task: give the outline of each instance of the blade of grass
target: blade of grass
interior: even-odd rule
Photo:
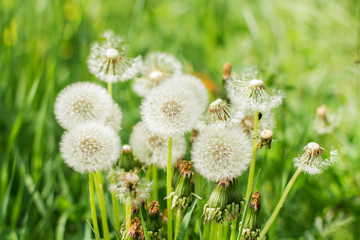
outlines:
[[[141,207],[139,208],[140,212],[140,216],[143,229],[145,237],[145,240],[151,240],[149,236],[147,231],[146,224],[144,221]]]

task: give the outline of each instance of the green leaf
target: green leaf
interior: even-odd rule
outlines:
[[[145,237],[145,240],[151,240],[148,234],[145,221],[144,221],[141,207],[139,208],[140,212],[140,216],[143,229]]]
[[[192,214],[198,201],[198,198],[195,198],[195,199],[191,206],[189,210],[184,217],[182,222],[180,228],[178,235],[176,239],[179,240],[183,240],[185,236],[187,228],[189,224],[191,217]]]

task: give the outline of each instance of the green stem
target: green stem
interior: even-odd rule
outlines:
[[[168,144],[168,150],[167,169],[167,196],[169,196],[172,191],[172,185],[171,187],[172,179],[172,168],[171,164],[172,144],[172,137],[169,137]],[[171,204],[171,200],[169,197],[167,200],[167,220],[168,218],[167,225],[167,236],[168,240],[172,240],[172,215]]]
[[[210,239],[209,232],[210,228],[210,224],[209,223],[205,223],[204,221],[203,239]]]
[[[99,236],[100,238],[100,235],[97,218],[95,202],[94,190],[93,188],[94,184],[93,179],[93,173],[90,173],[89,176],[89,190],[90,200],[91,214],[92,218],[93,228],[95,232],[95,236],[97,240]]]
[[[108,83],[107,88],[108,92],[110,95],[111,97],[112,95],[112,83]]]
[[[248,199],[251,192],[255,170],[256,156],[256,152],[257,148],[256,147],[257,143],[258,129],[258,123],[259,119],[258,118],[259,114],[257,110],[254,115],[254,126],[253,143],[253,147],[252,151],[253,153],[252,160],[250,166],[248,181],[247,185],[246,198],[244,199]]]
[[[153,190],[152,195],[153,201],[158,201],[158,173],[157,168],[154,164],[152,167],[152,174],[153,186]]]
[[[110,237],[108,225],[107,221],[106,210],[105,200],[103,192],[103,186],[101,172],[96,172],[94,175],[95,184],[95,188],[98,195],[98,199],[101,216],[103,229],[104,240],[110,240]]]
[[[265,226],[262,230],[260,234],[259,240],[263,239],[274,221],[283,205],[286,198],[295,181],[300,173],[301,173],[302,169],[299,167],[294,174],[288,183],[277,205],[270,217]]]
[[[237,221],[237,219],[234,219],[232,220],[231,229],[231,235],[230,239],[233,240],[237,239],[236,238]]]
[[[115,225],[116,232],[119,233],[120,231],[120,220],[119,205],[117,197],[115,192],[112,192],[112,200],[113,210]],[[111,178],[111,182],[112,184],[116,184],[116,180],[115,175],[112,175]]]
[[[216,240],[216,223],[212,222],[211,221],[211,226],[209,239],[214,240]]]
[[[126,210],[125,208],[126,216],[126,235],[128,232],[130,227],[131,219],[131,199],[129,196],[126,200]]]
[[[175,239],[178,235],[180,228],[182,216],[181,210],[179,209],[178,208],[176,218],[175,229],[175,233],[174,237]]]
[[[215,239],[223,239],[222,236],[222,223],[218,223],[217,226],[217,238]]]

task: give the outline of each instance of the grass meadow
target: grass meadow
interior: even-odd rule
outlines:
[[[339,159],[332,168],[319,175],[311,176],[301,173],[292,189],[277,219],[269,231],[268,239],[360,239],[360,107],[360,2],[356,0],[293,0],[253,0],[230,1],[210,0],[138,0],[126,1],[74,0],[34,1],[2,0],[0,6],[0,238],[5,240],[92,239],[91,221],[87,175],[78,173],[66,166],[59,152],[59,143],[63,130],[56,122],[54,114],[54,104],[57,94],[69,84],[80,81],[88,81],[107,86],[90,74],[86,62],[92,42],[97,40],[103,31],[109,29],[126,38],[130,46],[129,56],[145,55],[154,51],[163,51],[174,55],[182,61],[186,73],[198,75],[207,85],[212,100],[217,99],[221,91],[222,67],[225,62],[231,62],[234,72],[247,66],[257,66],[261,72],[263,80],[268,84],[284,90],[287,99],[275,112],[276,124],[274,139],[271,150],[258,150],[256,171],[261,169],[256,189],[262,193],[261,225],[265,224],[294,171],[292,159],[302,153],[304,145],[314,140],[327,148],[336,147],[339,151]],[[141,98],[132,92],[132,81],[113,84],[113,97],[122,109],[123,115],[122,129],[120,133],[122,144],[127,143],[133,126],[140,120],[140,110]],[[333,133],[320,135],[313,129],[316,108],[325,103],[330,113],[340,117],[340,123]],[[159,171],[159,196],[166,197],[166,172]],[[242,192],[246,191],[247,172],[239,179]],[[209,196],[214,184],[208,183],[200,195]],[[205,202],[200,200],[196,212],[199,220]],[[166,202],[161,198],[160,203],[162,212],[166,207]],[[110,192],[106,191],[106,202],[111,204]],[[196,239],[197,235],[190,232],[190,239]],[[196,186],[196,192],[200,191],[201,186]]]

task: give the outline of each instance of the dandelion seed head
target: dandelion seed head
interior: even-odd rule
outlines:
[[[115,131],[119,131],[121,129],[122,115],[121,109],[120,109],[118,105],[114,102],[111,107],[111,109],[107,114],[105,121],[105,124],[111,126]]]
[[[162,85],[152,91],[143,101],[141,108],[141,113],[143,121],[148,129],[157,134],[161,135],[170,136],[181,135],[188,131],[190,131],[202,114],[202,109],[194,98],[193,94],[182,87],[178,87],[172,88],[168,85]]]
[[[113,107],[113,102],[111,97],[105,89],[99,85],[87,82],[79,82],[71,85],[62,90],[57,97],[54,108],[55,116],[59,124],[65,129],[70,129],[80,123],[93,120],[101,122],[105,122],[109,112],[111,112],[111,108]]]
[[[164,169],[167,165],[168,143],[168,138],[158,134],[154,133],[147,129],[144,123],[140,122],[134,128],[131,134],[130,139],[130,144],[133,150],[133,154],[143,163],[147,165],[154,165],[160,168]],[[172,164],[175,164],[178,159],[185,155],[186,149],[186,142],[184,136],[174,136],[172,144]]]
[[[328,152],[317,143],[313,142],[309,142],[304,148],[304,152],[300,157],[294,158],[293,162],[295,167],[303,169],[302,170],[302,171],[311,175],[319,174],[323,172],[323,170],[327,169],[328,168],[336,161],[337,157],[337,151],[335,150]]]
[[[247,135],[252,134],[254,127],[254,113],[251,108],[244,106],[236,106],[235,104],[235,113],[233,118],[236,119],[235,121],[239,122],[240,127],[241,127]],[[259,117],[258,126],[260,130],[264,130],[265,129],[270,130],[274,129],[275,125],[275,121],[273,113],[270,111],[266,111],[268,112],[263,112],[259,113]]]
[[[140,73],[140,77],[134,79],[133,88],[136,93],[140,96],[145,96],[150,93],[153,88],[158,86],[159,84],[168,80],[173,76],[182,73],[182,66],[180,62],[173,56],[169,54],[160,52],[156,52],[150,54],[146,57],[144,61],[139,62],[138,66],[138,72]]]
[[[246,170],[251,160],[251,144],[247,137],[240,129],[235,126],[220,127],[211,125],[202,130],[200,134],[195,140],[192,151],[192,160],[194,164],[194,169],[207,179],[211,181],[230,180],[239,176]]]
[[[88,60],[88,66],[91,73],[101,80],[110,83],[114,83],[119,81],[123,81],[134,78],[137,73],[136,66],[139,64],[140,58],[132,59],[126,56],[127,46],[122,38],[118,37],[111,31],[106,31],[103,35],[105,41],[101,43],[96,42],[91,45],[90,54]]]
[[[65,161],[65,163],[76,171],[82,173],[89,173],[109,169],[117,160],[120,153],[120,139],[113,129],[100,123],[90,121],[77,126],[69,131],[65,132],[60,143],[60,152]]]

